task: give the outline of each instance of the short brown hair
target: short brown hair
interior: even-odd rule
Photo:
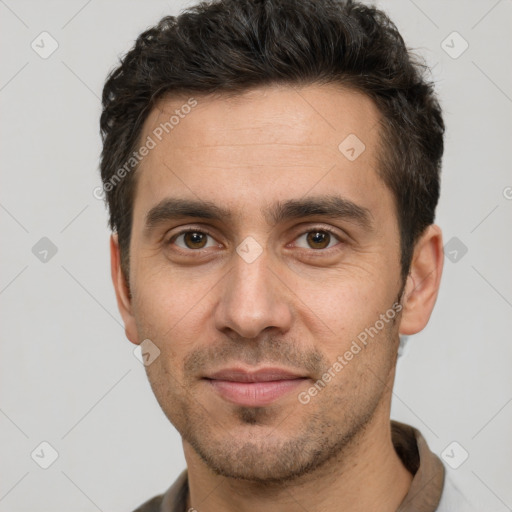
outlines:
[[[105,186],[126,162],[138,145],[143,124],[156,101],[164,95],[183,94],[239,93],[254,87],[275,84],[306,85],[318,83],[338,83],[362,92],[374,100],[382,115],[380,163],[379,174],[394,195],[401,240],[402,278],[407,277],[415,243],[427,226],[433,223],[438,200],[444,128],[441,110],[432,85],[424,76],[426,68],[408,50],[396,27],[382,11],[355,1],[331,0],[215,0],[201,3],[184,11],[178,17],[166,16],[154,27],[141,34],[133,47],[110,74],[103,89],[101,177]],[[118,233],[123,271],[128,277],[130,240],[136,179],[133,171],[105,192],[110,214],[110,227]]]

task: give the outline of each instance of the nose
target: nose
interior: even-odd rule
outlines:
[[[256,260],[249,263],[235,253],[234,257],[233,268],[222,281],[223,285],[220,290],[220,298],[215,311],[215,324],[217,329],[227,334],[235,332],[240,337],[251,339],[257,338],[264,330],[276,329],[281,335],[290,329],[292,320],[292,313],[289,298],[290,294],[280,279],[276,277],[277,271],[270,268],[266,252],[265,250]]]

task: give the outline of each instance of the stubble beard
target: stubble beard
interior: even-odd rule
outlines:
[[[213,419],[209,421],[204,409],[184,405],[182,420],[177,422],[172,420],[182,437],[194,450],[207,467],[216,474],[233,479],[249,481],[255,484],[280,485],[296,480],[316,472],[320,473],[331,463],[344,466],[351,464],[358,451],[358,445],[382,401],[387,387],[381,386],[378,393],[362,398],[351,399],[346,397],[335,400],[335,396],[343,397],[344,390],[331,383],[330,397],[321,393],[328,393],[327,388],[316,397],[317,404],[312,400],[310,404],[304,405],[297,403],[283,419],[281,410],[270,407],[234,407],[229,414],[229,425],[236,424],[237,428],[243,428],[243,437],[230,436],[228,428],[222,434],[223,427]],[[375,378],[371,373],[366,378]],[[285,428],[289,426],[288,435]]]
[[[226,418],[215,418],[219,411],[209,411],[211,404],[202,403],[200,395],[191,400],[190,390],[177,396],[169,389],[154,390],[164,412],[170,421],[209,469],[218,475],[233,479],[251,482],[256,485],[281,485],[315,473],[321,476],[331,463],[343,466],[353,465],[357,456],[359,444],[380,407],[385,406],[386,395],[390,393],[389,386],[369,367],[360,364],[359,370],[352,373],[349,380],[337,377],[340,381],[333,381],[307,405],[296,403],[284,417],[278,406],[254,407],[231,406]],[[389,352],[384,375],[390,375],[394,372],[397,354],[390,356],[397,345],[398,334],[395,330],[396,317],[373,343],[386,344]],[[262,353],[270,353],[279,347],[264,342]],[[237,438],[228,430],[234,427],[243,430],[243,435]],[[314,356],[310,360],[310,365],[320,364],[321,356],[317,354],[316,363]],[[253,360],[245,362],[257,363],[260,359],[255,354]],[[284,429],[290,427],[287,436]],[[202,364],[194,359],[198,366]]]
[[[323,418],[321,414],[315,414],[299,432],[293,433],[292,437],[285,440],[276,440],[272,438],[272,430],[262,439],[260,435],[256,441],[232,439],[233,437],[223,440],[216,439],[209,442],[210,434],[200,429],[188,429],[181,432],[183,439],[188,442],[208,468],[218,475],[238,480],[245,480],[255,484],[280,485],[294,481],[314,472],[336,460],[349,459],[348,454],[356,452],[358,442],[374,416],[378,402],[363,415],[356,419],[352,417],[350,424],[336,431],[329,418]],[[266,414],[257,408],[239,408],[235,414],[242,424],[253,426],[259,424],[259,419]]]

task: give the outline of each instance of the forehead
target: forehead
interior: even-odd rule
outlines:
[[[225,95],[221,93],[207,96],[185,96],[161,99],[151,112],[144,126],[144,133],[149,133],[160,126],[164,126],[163,138],[170,142],[172,138],[174,148],[203,149],[210,145],[220,146],[225,143],[233,148],[233,133],[238,139],[238,144],[287,143],[305,145],[317,144],[326,147],[328,142],[332,145],[349,130],[372,144],[375,125],[380,115],[373,101],[363,93],[332,84],[307,86],[302,88],[283,85],[275,85],[253,89],[237,95]],[[192,100],[197,105],[189,109]]]
[[[151,137],[155,145],[139,164],[135,211],[141,213],[168,196],[178,195],[236,206],[244,205],[244,209],[273,197],[277,201],[312,193],[316,195],[336,191],[346,195],[378,194],[385,186],[376,173],[379,147],[379,112],[371,99],[361,93],[334,85],[312,85],[307,87],[271,86],[257,88],[235,96],[184,96],[161,99],[146,120],[141,137],[142,143]]]

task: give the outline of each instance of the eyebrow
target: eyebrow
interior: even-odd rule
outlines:
[[[335,195],[321,196],[311,197],[295,200],[290,200],[283,202],[278,202],[266,209],[265,214],[266,219],[276,224],[284,221],[298,219],[311,216],[323,216],[327,217],[345,219],[353,222],[368,230],[373,229],[372,215],[369,209],[361,206],[346,198]]]
[[[372,214],[369,210],[343,197],[330,195],[280,201],[264,208],[262,212],[267,222],[274,225],[286,221],[299,219],[312,216],[320,216],[345,219],[353,222],[370,231],[373,227]],[[225,222],[233,220],[235,216],[232,212],[225,208],[208,201],[195,200],[178,198],[166,198],[149,210],[146,216],[144,231],[148,233],[163,223],[184,218],[193,218]]]
[[[232,216],[231,212],[224,208],[207,201],[194,200],[177,198],[166,198],[149,210],[146,216],[145,225],[145,231],[150,231],[167,221],[180,219],[190,217],[211,220],[232,220]]]

